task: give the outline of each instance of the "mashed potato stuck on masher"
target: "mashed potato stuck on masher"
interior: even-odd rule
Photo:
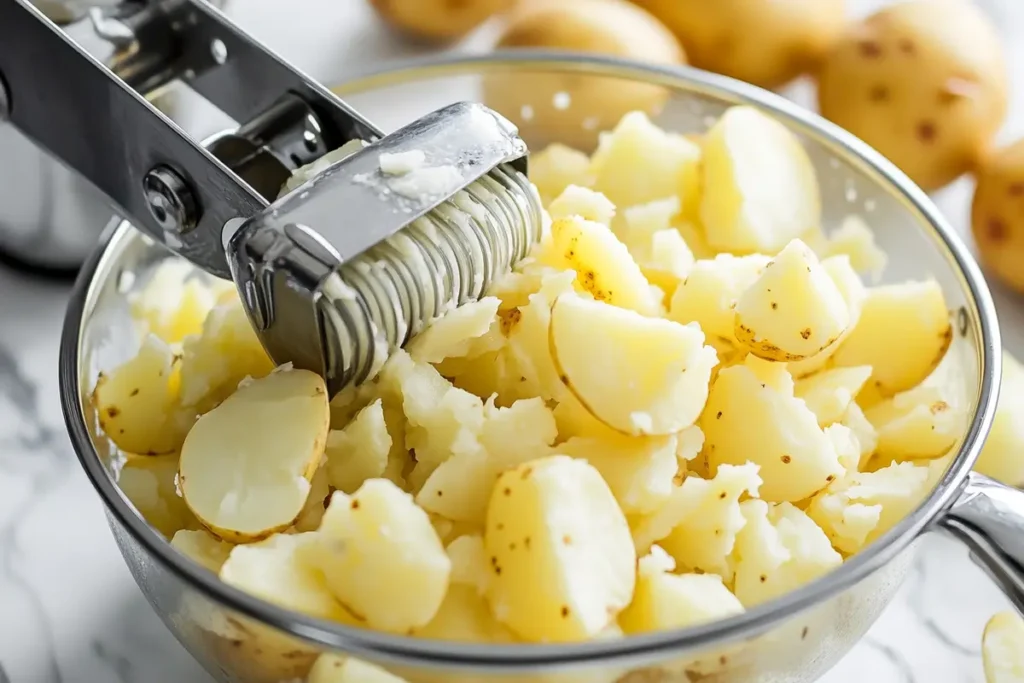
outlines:
[[[121,486],[140,512],[183,552],[233,586],[305,614],[404,636],[482,643],[551,643],[613,638],[729,618],[833,571],[912,510],[931,488],[964,430],[967,406],[936,372],[952,340],[950,316],[939,285],[929,280],[867,287],[854,265],[885,263],[867,230],[825,235],[815,170],[798,140],[784,127],[754,108],[737,107],[699,136],[666,132],[637,112],[606,133],[592,158],[559,145],[533,155],[531,172],[551,217],[541,243],[482,297],[443,316],[390,357],[373,379],[328,401],[323,379],[307,371],[271,365],[231,289],[203,289],[169,261],[135,301],[144,337],[138,356],[101,376],[93,394],[101,426],[127,458]],[[354,660],[322,660],[313,668],[310,681],[398,680]]]

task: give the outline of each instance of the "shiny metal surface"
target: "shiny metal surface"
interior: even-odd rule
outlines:
[[[502,55],[414,66],[361,79],[342,88],[346,99],[389,129],[452,100],[472,99],[484,79],[503,73],[584,79],[642,81],[664,88],[667,100],[655,119],[669,130],[701,131],[729,105],[749,103],[774,115],[802,139],[815,167],[821,187],[825,227],[834,228],[852,212],[863,213],[892,262],[886,278],[935,277],[957,315],[957,332],[951,352],[963,355],[964,396],[973,416],[956,458],[921,505],[884,536],[829,575],[738,616],[695,628],[596,643],[501,647],[425,641],[349,628],[279,609],[225,585],[177,553],[139,517],[117,487],[116,474],[121,458],[98,432],[87,398],[98,372],[133,354],[124,273],[139,283],[164,254],[125,225],[111,229],[82,272],[67,315],[60,360],[61,396],[69,433],[83,467],[104,502],[117,541],[132,572],[149,601],[184,645],[219,681],[272,683],[302,677],[319,651],[345,651],[385,664],[415,683],[501,681],[499,674],[513,674],[515,683],[563,680],[590,682],[710,681],[714,683],[810,683],[835,663],[878,617],[906,575],[918,536],[962,515],[977,481],[969,474],[993,418],[1000,374],[1000,341],[991,299],[976,264],[925,195],[881,157],[844,132],[779,97],[730,80],[690,70],[644,66],[613,60],[554,55]],[[1004,491],[1005,529],[1022,528],[1020,492]],[[420,110],[396,107],[414,93],[429,93]],[[537,93],[517,92],[510,106],[534,106]],[[569,108],[582,124],[594,113],[578,103]]]
[[[184,234],[195,228],[198,220],[198,208],[192,189],[172,168],[162,165],[147,172],[142,181],[145,198],[152,218],[163,231]]]

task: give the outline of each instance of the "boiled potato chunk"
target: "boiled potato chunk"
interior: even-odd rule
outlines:
[[[835,365],[845,367],[869,365],[873,368],[871,383],[884,397],[915,387],[932,372],[942,359],[952,340],[952,329],[946,303],[940,286],[934,279],[869,288],[858,322],[833,355],[832,360]]]
[[[321,464],[310,479],[310,490],[305,503],[294,523],[288,531],[302,533],[316,530],[320,525],[331,491],[326,464]]]
[[[431,323],[408,343],[407,350],[416,362],[438,363],[447,358],[465,356],[472,342],[488,332],[497,312],[500,302],[498,298],[488,296],[477,301],[464,304]]]
[[[673,294],[669,309],[669,318],[684,324],[692,322],[698,323],[708,339],[716,348],[737,346],[738,342],[735,337],[735,306],[742,293],[756,281],[770,260],[766,255],[753,255],[738,257],[728,254],[721,254],[712,259],[697,260]]]
[[[1000,395],[994,422],[974,468],[979,472],[1012,486],[1024,486],[1024,369],[1016,359],[1008,352],[1004,351]]]
[[[811,250],[801,240],[793,240],[768,264],[754,283],[743,292],[735,305],[735,335],[738,341],[758,357],[775,361],[796,361],[815,355],[836,341],[849,327],[850,315],[840,290]]]
[[[195,515],[212,531],[225,540],[240,542],[263,538],[292,524],[304,507],[310,490],[310,481],[323,456],[330,418],[326,388],[321,377],[306,370],[283,370],[243,386],[212,411],[200,417],[189,433],[182,447],[179,468],[179,482],[183,498]]]
[[[571,291],[576,278],[574,272],[568,271],[560,275],[547,278],[538,291],[529,295],[527,305],[519,308],[518,322],[509,335],[509,348],[519,372],[523,391],[546,400],[560,401],[569,393],[560,379],[558,369],[553,358],[550,341],[551,311],[554,302],[560,295]]]
[[[171,540],[171,546],[183,554],[213,573],[218,574],[234,546],[221,540],[204,530],[187,530],[183,529],[175,533]]]
[[[889,529],[913,509],[927,493],[930,473],[928,468],[908,462],[892,464],[874,472],[856,472],[848,475],[814,497],[807,509],[808,514],[823,530],[836,548],[847,554],[854,553]]]
[[[622,433],[637,435],[661,435],[673,433],[693,424],[704,407],[712,368],[718,363],[714,348],[704,346],[704,336],[698,327],[683,325],[668,320],[644,317],[634,312],[571,295],[562,295],[554,304],[551,322],[551,347],[565,384],[596,418]]]
[[[1024,683],[1024,620],[1017,612],[1006,611],[998,613],[989,619],[985,627],[982,642],[982,654],[986,683]]]
[[[888,261],[888,257],[877,245],[874,238],[874,234],[862,218],[852,215],[843,220],[839,228],[829,235],[823,254],[825,258],[844,254],[849,260],[854,270],[861,273],[867,273],[876,278],[882,274]]]
[[[512,7],[513,0],[472,0],[454,3],[437,0],[371,0],[371,4],[383,19],[400,30],[420,38],[435,40],[451,40],[459,38],[470,32],[493,15]]]
[[[155,335],[149,334],[144,338],[137,355],[109,373],[100,373],[92,397],[101,429],[122,450],[132,453],[146,455],[167,454],[179,449],[190,424],[177,407],[177,397],[172,380],[172,372],[177,360],[168,345]]]
[[[742,605],[723,583],[722,578],[713,574],[673,574],[674,562],[659,546],[653,546],[649,555],[640,560],[637,582],[632,603],[620,616],[619,622],[626,634],[633,634],[675,628],[685,628],[740,614],[744,611]]]
[[[793,239],[819,227],[821,210],[818,185],[813,167],[798,139],[781,123],[752,107],[738,106],[726,111],[708,132],[703,144],[701,218],[708,244],[713,248],[735,254],[776,253]]]
[[[831,44],[840,36],[845,24],[844,0],[788,0],[784,2],[763,0],[633,0],[664,22],[684,44],[694,66],[752,83],[764,88],[775,88],[783,85],[799,75],[812,70]]]
[[[196,276],[198,271],[189,262],[177,259],[167,259],[160,263],[143,289],[130,298],[133,317],[145,323],[148,332],[156,335],[169,344],[179,343],[187,336],[200,333],[206,316],[216,303],[216,293]]]
[[[743,464],[750,461],[760,466],[760,474],[764,481],[759,493],[764,500],[774,502],[799,501],[809,497],[844,473],[832,443],[820,427],[816,416],[803,401],[793,396],[792,391],[782,391],[763,381],[747,365],[737,365],[720,370],[699,423],[706,437],[704,451],[712,471],[724,464]]]
[[[136,509],[146,521],[169,540],[180,530],[185,529],[193,530],[202,527],[176,490],[178,463],[178,454],[156,456],[134,457],[128,459],[118,474],[118,486]]]
[[[839,423],[851,430],[857,440],[861,454],[860,464],[863,465],[874,453],[877,447],[878,437],[873,425],[868,421],[863,411],[856,402],[849,404]]]
[[[495,575],[487,595],[495,616],[524,640],[536,642],[568,642],[590,639],[606,629],[630,601],[634,589],[636,556],[627,522],[612,493],[598,471],[585,462],[561,454],[525,463],[502,474],[494,485],[488,507],[484,543]]]
[[[405,633],[428,624],[438,611],[448,587],[451,563],[426,513],[414,503],[412,497],[387,479],[367,480],[351,497],[342,492],[334,492],[314,541],[307,548],[306,559],[323,573],[331,593],[352,612],[373,628],[394,633]]]
[[[611,133],[604,135],[593,157],[590,172],[594,180],[593,187],[606,196],[617,206],[630,207],[677,196],[680,202],[682,215],[696,217],[700,188],[701,148],[684,136],[664,131],[652,123],[644,113],[637,111],[626,115]]]
[[[825,534],[806,513],[789,503],[771,504],[761,500],[749,500],[740,504],[746,523],[737,536],[735,550],[735,595],[747,609],[791,591],[827,573],[842,563],[842,556],[834,550]]]
[[[961,0],[914,0],[890,5],[849,28],[824,59],[818,75],[818,111],[883,154],[926,191],[937,190],[971,168],[984,155],[1007,110],[1009,88],[1005,59],[999,32],[978,4]]]
[[[316,532],[301,534],[280,534],[256,543],[234,546],[218,575],[226,583],[279,606],[313,616],[352,625],[358,623],[356,618],[339,603],[331,593],[322,573],[315,567],[305,561],[305,552],[317,541]]]
[[[871,366],[855,366],[855,367],[827,369],[796,382],[794,392],[795,397],[803,399],[807,406],[817,417],[820,426],[824,427],[841,420],[858,393],[868,380],[872,371]]]
[[[574,185],[570,185],[553,201],[547,207],[548,213],[553,219],[577,216],[587,220],[610,226],[615,215],[616,207],[604,194],[591,189]]]
[[[414,635],[422,638],[470,643],[514,643],[514,638],[509,630],[500,624],[494,617],[485,598],[473,586],[452,584],[449,588],[439,609],[432,620],[425,626],[415,631]]]
[[[677,458],[678,440],[675,435],[660,437],[629,437],[617,435],[608,438],[573,437],[558,446],[557,452],[584,460],[597,469],[608,484],[622,509],[627,515],[652,513],[667,501],[675,487],[674,480],[681,466]]]
[[[884,462],[934,458],[942,455],[949,451],[961,436],[965,434],[969,417],[966,411],[943,387],[920,385],[912,389],[898,394],[867,409],[865,415],[875,429],[877,436],[877,457]]]
[[[181,367],[181,401],[184,406],[195,406],[199,413],[205,413],[235,391],[239,383],[247,377],[263,377],[275,367],[257,337],[240,301],[236,296],[212,309],[204,322],[200,336],[190,336],[184,340]]]
[[[576,287],[581,291],[589,293],[594,299],[645,314],[653,314],[657,309],[657,302],[653,298],[647,281],[625,245],[621,243],[608,226],[574,216],[554,219],[551,226],[550,242],[545,247],[542,257],[545,263],[560,269],[570,269],[576,272]]]
[[[388,457],[393,443],[386,426],[382,400],[378,399],[357,413],[355,417],[342,430],[333,430],[328,434],[325,447],[328,481],[333,488],[352,494],[365,480],[383,476],[388,464]]]
[[[667,296],[671,297],[680,283],[684,281],[694,265],[694,254],[681,233],[673,223],[682,208],[678,197],[672,197],[627,208],[616,230],[649,281],[664,290]]]
[[[571,185],[586,187],[593,182],[589,176],[590,160],[588,155],[580,151],[559,143],[553,143],[542,150],[530,155],[529,164],[529,176],[531,181],[537,188],[544,206],[549,206],[550,202],[560,195]]]

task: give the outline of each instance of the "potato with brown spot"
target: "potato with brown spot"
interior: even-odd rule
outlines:
[[[971,215],[972,232],[982,261],[987,270],[1008,286],[1024,293],[1024,180],[1024,138],[994,153],[979,169],[976,175],[977,183],[972,204]]]
[[[743,80],[765,88],[773,88],[783,85],[799,75],[811,71],[828,48],[841,35],[845,22],[844,0],[662,0],[633,0],[664,22],[682,42],[693,66]]]
[[[996,30],[974,4],[965,0],[914,0],[890,6],[851,27],[825,58],[819,76],[819,107],[823,115],[861,138],[891,160],[925,190],[936,190],[968,171],[981,159],[1006,114],[1008,85],[1004,57]]]
[[[370,3],[382,19],[402,32],[414,37],[431,41],[449,41],[461,38],[495,15],[508,9],[514,4],[514,0],[370,0]]]
[[[659,112],[669,96],[664,87],[608,77],[558,74],[527,70],[523,73],[496,73],[487,77],[483,82],[484,102],[514,122],[524,136],[537,148],[556,142],[588,151],[596,144],[599,131],[613,128],[625,114],[638,110],[651,114]],[[565,50],[626,58],[655,64],[673,65],[686,63],[684,51],[671,31],[648,12],[624,0],[535,0],[521,3],[512,14],[496,46],[498,50],[520,49]]]

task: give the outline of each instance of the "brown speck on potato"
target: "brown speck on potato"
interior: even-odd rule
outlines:
[[[723,655],[719,658],[719,661],[720,665],[726,665],[728,661],[727,656]]]
[[[916,127],[916,134],[919,140],[924,143],[933,143],[937,136],[937,129],[935,123],[931,121],[926,120],[918,123]]]
[[[882,48],[876,41],[870,40],[863,40],[858,43],[858,51],[864,58],[873,59],[881,57],[882,53]]]
[[[496,575],[499,576],[501,575],[502,571],[501,567],[499,566],[495,566],[494,569]]]
[[[714,532],[714,536],[718,537],[721,536],[722,532],[722,530],[720,529],[715,529]]]
[[[125,429],[120,427],[118,431],[119,435],[123,435],[125,433]]]
[[[801,634],[801,640],[806,639],[807,636],[809,632],[809,627],[805,626],[802,631]]]
[[[910,39],[904,38],[898,42],[899,49],[903,54],[912,55],[916,53],[916,47],[914,43]]]
[[[869,91],[868,97],[870,101],[879,103],[888,101],[890,97],[890,92],[888,87],[883,85],[874,85]]]
[[[504,524],[502,523],[497,523],[495,528],[496,528],[497,531],[502,531],[504,528]]]
[[[115,406],[110,406],[105,410],[109,418],[112,419],[116,418],[121,412],[119,408]]]
[[[496,556],[492,556],[490,559],[492,566],[497,566],[497,563],[498,561]]]
[[[531,538],[527,535],[524,539],[524,546],[527,550],[530,549],[531,545]]]
[[[571,536],[567,535],[563,535],[562,540],[563,544],[567,546],[572,544],[572,540]]]
[[[722,500],[726,499],[727,495],[728,494],[724,491],[723,491],[719,494],[718,498]]]
[[[509,550],[512,551],[513,551],[516,549],[517,545],[515,542],[510,542],[509,546]]]
[[[763,575],[760,575],[759,579],[761,583],[765,583],[767,580],[767,576],[762,574]]]
[[[140,393],[140,389],[138,388],[134,388],[129,394],[130,397],[134,397],[138,395]]]
[[[723,412],[721,411],[717,411],[716,418],[717,419],[721,419]]]
[[[950,406],[944,401],[941,400],[934,403],[930,406],[930,411],[933,415],[944,411],[949,409]]]
[[[505,487],[503,490],[503,495],[508,496],[510,496],[511,492],[511,490],[509,487]]]
[[[765,383],[761,383],[761,388],[764,389],[766,388],[766,384]]]
[[[831,475],[831,474],[826,477],[826,482],[831,483],[835,480],[835,475]]]
[[[993,242],[1004,242],[1008,236],[1008,229],[1006,223],[1001,219],[997,217],[993,217],[988,219],[985,225],[985,231],[987,238]]]
[[[570,610],[568,606],[563,605],[561,608],[561,614],[562,618],[568,618],[569,614],[570,614]]]
[[[355,510],[359,509],[360,505],[359,501],[357,499],[353,499],[350,504],[350,509]]]
[[[812,332],[811,328],[806,328],[800,332],[801,337],[806,340],[811,336]]]
[[[436,493],[436,494],[438,497],[442,497],[443,495],[443,491],[439,490]]]
[[[521,475],[521,479],[524,480],[528,479],[530,475],[531,475],[533,471],[531,467],[527,467],[522,470]]]
[[[790,464],[792,459],[790,455],[782,455],[781,457],[781,461],[785,464]]]
[[[1018,197],[1019,196],[1024,195],[1024,182],[1015,182],[1008,185],[1007,191],[1010,196]]]
[[[513,308],[508,310],[499,312],[499,323],[502,334],[507,337],[519,322],[521,319],[522,314],[519,308]]]
[[[284,659],[293,659],[305,656],[307,653],[302,651],[294,650],[293,651],[289,651],[283,654]]]
[[[325,394],[325,390],[323,387],[317,386],[314,391],[315,395],[321,395]]]
[[[674,486],[681,486],[685,478],[685,475],[681,473],[678,473],[673,476],[672,482]]]
[[[560,375],[560,381],[564,384],[569,386],[570,382],[569,378],[565,375]]]
[[[239,648],[243,645],[243,641],[239,639],[235,639],[229,641],[232,647]]]

